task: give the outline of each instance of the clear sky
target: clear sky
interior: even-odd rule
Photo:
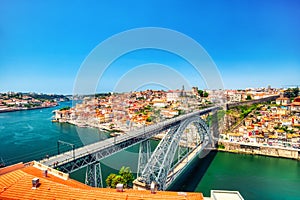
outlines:
[[[73,89],[73,84],[82,63],[92,50],[101,42],[113,35],[129,29],[145,27],[162,27],[178,31],[192,38],[204,47],[217,66],[223,79],[225,88],[265,87],[269,85],[276,87],[284,85],[300,85],[300,1],[292,0],[193,0],[186,1],[138,0],[115,1],[111,0],[80,1],[72,0],[47,0],[43,1],[35,0],[0,0],[0,92],[13,91],[28,91],[71,94]],[[181,66],[173,65],[177,58],[156,51],[143,53],[131,54],[119,64],[129,69],[134,66],[153,62],[167,64],[179,71]],[[111,69],[107,76],[109,80],[121,71]],[[105,91],[111,90],[108,80],[101,88]],[[199,82],[190,81],[195,85]],[[185,78],[189,79],[188,73]]]

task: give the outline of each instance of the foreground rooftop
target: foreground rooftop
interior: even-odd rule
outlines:
[[[62,173],[53,171],[46,176],[45,175],[43,170],[35,162],[23,164],[21,163],[0,169],[0,199],[90,199],[135,200],[143,200],[158,199],[162,200],[166,199],[179,200],[183,199],[194,200],[200,200],[204,199],[202,193],[176,192],[162,191],[158,191],[154,194],[149,193],[151,191],[126,189],[122,192],[118,192],[114,189],[102,188],[94,188],[64,176]],[[31,181],[35,178],[39,178],[39,184],[35,189],[33,186]]]

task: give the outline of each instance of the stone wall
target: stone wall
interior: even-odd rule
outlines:
[[[246,101],[239,102],[233,103],[227,103],[226,105],[226,109],[228,110],[234,107],[242,105],[251,105],[253,104],[265,102],[272,101],[276,100],[279,96],[280,95],[275,95],[273,96],[267,97],[259,99]]]
[[[278,157],[294,159],[300,160],[300,150],[287,148],[262,146],[258,145],[248,144],[243,144],[228,142],[223,141],[219,141],[219,145],[224,145],[225,149],[220,149],[218,150],[236,153],[240,153],[258,155],[263,155],[267,156]]]

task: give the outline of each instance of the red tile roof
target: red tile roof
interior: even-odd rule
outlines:
[[[294,101],[295,102],[300,102],[300,97],[299,96],[295,98]]]
[[[12,166],[3,171],[2,169],[0,172],[0,199],[65,199],[90,199],[133,200],[144,200],[157,199],[161,200],[168,199],[172,200],[181,199],[199,200],[203,199],[203,195],[200,193],[181,193],[165,191],[159,191],[155,194],[151,194],[150,191],[145,191],[128,189],[123,192],[118,192],[114,189],[102,188],[94,188],[71,179],[65,180],[59,178],[52,175],[44,177],[41,170],[38,169],[31,165],[25,165],[21,166],[19,163],[19,166]],[[32,189],[32,178],[39,178],[40,185],[36,189]]]

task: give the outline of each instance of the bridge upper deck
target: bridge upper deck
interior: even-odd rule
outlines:
[[[75,149],[72,151],[65,152],[41,161],[45,165],[53,167],[63,165],[67,163],[72,162],[76,159],[97,153],[98,152],[104,151],[109,148],[115,145],[120,145],[121,147],[124,142],[124,144],[128,141],[132,140],[131,145],[142,141],[150,138],[161,131],[165,130],[181,121],[191,117],[199,115],[203,115],[218,109],[219,107],[216,106],[196,111],[183,115],[154,124],[149,126],[145,126],[145,127],[138,130],[130,131],[123,135],[107,139],[88,145]],[[129,146],[123,145],[123,149]]]

